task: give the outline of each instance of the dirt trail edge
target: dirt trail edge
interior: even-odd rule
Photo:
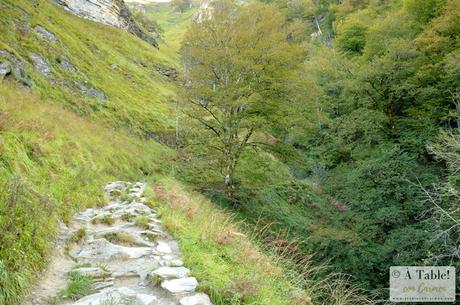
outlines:
[[[106,184],[105,193],[109,201],[108,205],[98,209],[88,209],[75,215],[69,228],[62,223],[54,254],[47,269],[39,280],[26,300],[26,305],[46,305],[50,304],[77,305],[213,305],[207,295],[196,291],[198,283],[190,270],[183,266],[180,249],[177,243],[164,229],[154,210],[144,204],[147,199],[142,196],[146,184],[141,182],[134,183],[119,181]],[[73,295],[72,300],[65,295],[69,293],[68,284],[77,277],[91,278],[92,285],[88,295],[84,296]]]

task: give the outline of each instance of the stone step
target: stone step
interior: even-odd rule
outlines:
[[[161,287],[167,290],[172,293],[178,294],[181,293],[194,292],[195,290],[198,285],[198,283],[195,277],[187,277],[185,278],[175,279],[163,281],[161,284]]]
[[[180,299],[180,305],[212,305],[212,303],[210,299],[206,294],[202,293],[198,293],[193,295],[184,297]]]
[[[190,270],[184,267],[169,267],[165,266],[157,269],[152,272],[152,275],[157,275],[164,279],[176,278],[176,279],[180,278],[184,278],[188,276],[190,274]]]

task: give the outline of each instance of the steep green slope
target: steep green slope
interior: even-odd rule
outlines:
[[[48,1],[5,0],[0,2],[0,64],[8,69],[5,78],[0,84],[0,215],[0,304],[14,304],[20,300],[21,294],[34,278],[36,272],[46,265],[46,257],[50,250],[58,218],[66,221],[72,213],[81,208],[104,204],[100,189],[107,181],[121,179],[141,179],[166,169],[163,155],[174,153],[151,140],[140,140],[144,138],[166,139],[174,123],[169,102],[176,95],[173,81],[158,71],[175,66],[175,62],[164,52],[157,50],[141,40],[121,30],[78,18]],[[51,40],[40,36],[42,29],[51,34]],[[37,58],[43,75],[37,68]]]
[[[0,3],[0,48],[10,53],[20,61],[28,63],[27,72],[35,83],[35,90],[41,95],[64,104],[75,112],[89,116],[117,127],[123,127],[136,134],[154,137],[169,133],[173,123],[170,117],[171,110],[168,103],[174,96],[174,84],[165,76],[158,72],[158,68],[175,66],[175,61],[172,61],[166,52],[157,50],[141,40],[121,30],[82,19],[74,16],[49,1],[6,0]],[[31,57],[32,52],[42,57],[49,66],[52,76],[47,78],[30,68],[33,61]],[[56,36],[56,41],[49,41],[37,35],[36,25],[41,26]],[[106,99],[89,96],[91,87],[106,94]],[[75,69],[63,66],[69,62]]]
[[[104,204],[105,200],[101,196],[101,188],[107,181],[122,179],[141,179],[166,169],[162,156],[169,151],[154,141],[144,141],[134,138],[125,132],[108,129],[84,119],[47,100],[43,100],[36,95],[26,92],[8,80],[0,85],[0,225],[0,304],[16,304],[24,290],[34,278],[36,273],[46,265],[46,257],[50,252],[58,218],[67,221],[75,210]]]

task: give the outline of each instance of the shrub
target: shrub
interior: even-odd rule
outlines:
[[[84,228],[79,228],[77,231],[72,234],[71,241],[75,243],[77,243],[81,241],[86,235],[86,229]]]
[[[150,219],[145,215],[138,215],[135,219],[135,224],[140,227],[147,229],[149,228],[149,223]]]
[[[76,272],[69,272],[69,280],[66,288],[58,294],[69,299],[76,300],[89,294],[90,294],[93,288],[92,278],[88,275],[84,275],[80,273]]]

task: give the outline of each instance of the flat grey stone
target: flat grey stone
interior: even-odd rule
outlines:
[[[99,282],[93,283],[93,288],[95,291],[99,291],[103,289],[104,289],[115,286],[113,281],[107,281],[105,282]]]
[[[115,259],[137,259],[147,255],[152,254],[152,249],[148,247],[126,247],[113,244],[104,239],[97,239],[86,245],[84,245],[84,248],[76,253],[73,254],[74,257],[78,259],[82,259],[100,261],[107,261]]]
[[[190,274],[190,270],[184,267],[168,267],[164,266],[166,267],[161,267],[153,271],[153,274],[155,274],[163,278],[183,278],[189,275]]]
[[[180,299],[180,305],[213,305],[210,299],[206,294],[202,293],[198,293],[193,295],[184,297]]]
[[[172,293],[182,293],[191,292],[195,291],[195,290],[198,285],[196,278],[192,277],[186,277],[188,278],[184,278],[169,280],[164,281],[161,283],[161,287],[167,290]]]
[[[179,259],[174,259],[170,260],[166,262],[167,264],[168,265],[172,267],[178,267],[183,266],[183,261]]]
[[[163,241],[159,241],[157,246],[156,249],[157,251],[161,253],[168,254],[172,253],[172,251],[170,247],[167,243]]]
[[[83,275],[91,276],[93,278],[104,278],[109,276],[112,274],[109,272],[105,271],[102,269],[98,267],[88,267],[84,268],[79,268],[71,270],[71,272],[74,272],[79,273]]]
[[[107,300],[113,301],[114,304],[125,304],[129,303],[139,305],[156,305],[157,297],[155,296],[137,292],[127,287],[121,287],[117,288],[109,288],[105,289],[98,293],[87,296],[72,304],[75,305],[100,305],[107,304]]]

